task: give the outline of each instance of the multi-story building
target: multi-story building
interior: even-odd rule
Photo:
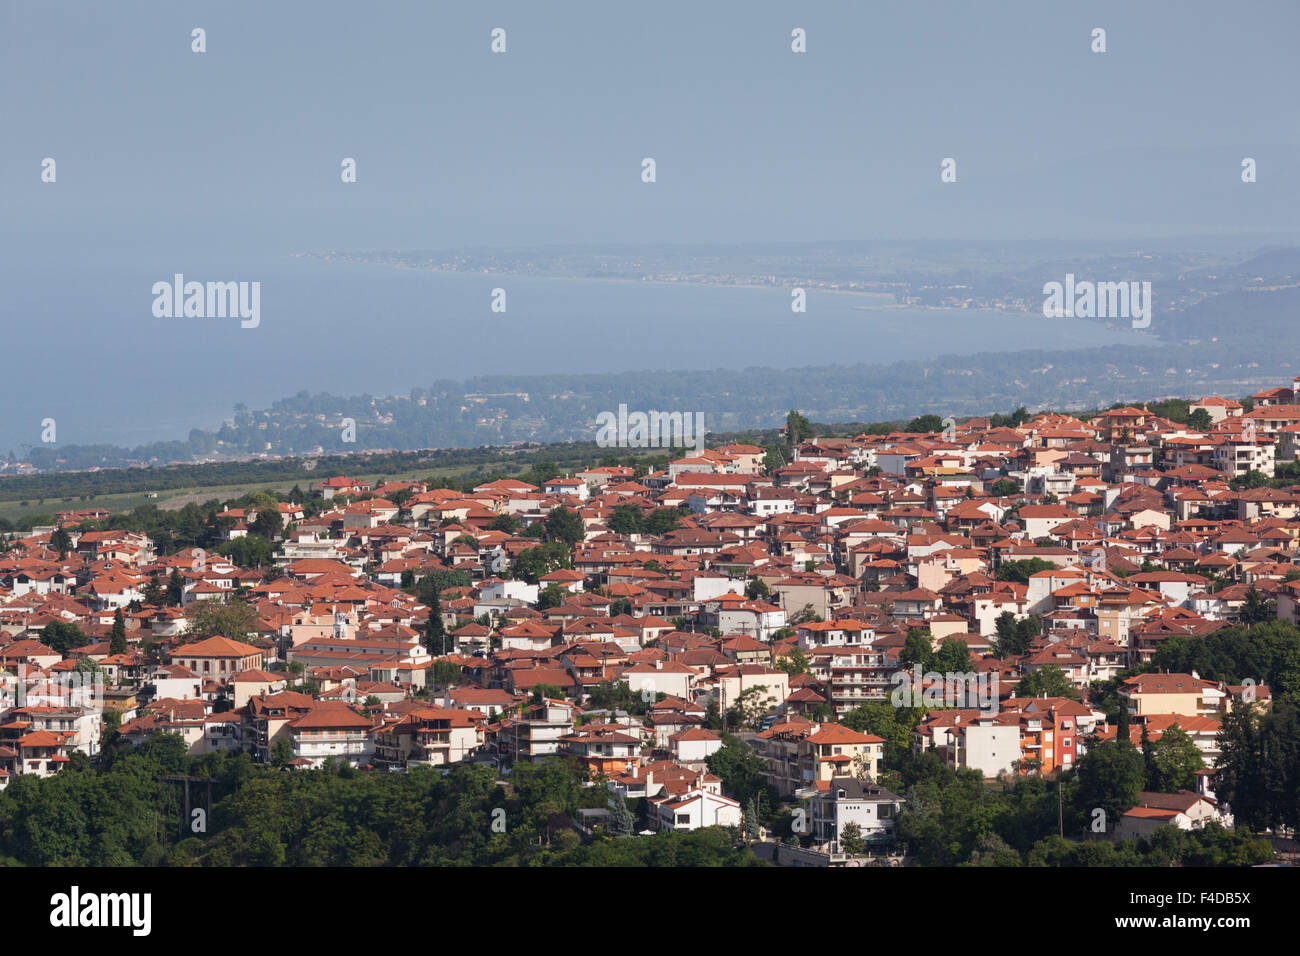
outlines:
[[[294,760],[317,768],[330,758],[360,766],[369,764],[374,750],[374,722],[346,705],[321,703],[303,715],[289,722],[288,731]]]
[[[885,701],[888,697],[892,684],[891,677],[896,668],[894,661],[881,649],[860,647],[838,649],[827,655],[826,665],[829,671],[829,700],[835,715],[839,717],[867,703]]]
[[[933,748],[950,767],[979,770],[987,779],[1012,772],[1022,758],[1020,722],[1016,714],[987,714],[977,710],[961,709],[938,711],[919,723],[914,732],[914,750],[920,753]]]
[[[831,844],[834,852],[843,852],[842,837],[846,826],[853,823],[858,827],[862,839],[869,845],[889,845],[895,842],[895,825],[903,803],[902,798],[880,786],[851,777],[833,777],[825,790],[819,791],[812,801],[811,831],[816,844]]]
[[[41,705],[13,709],[7,716],[8,721],[26,721],[30,731],[48,731],[61,735],[71,751],[78,751],[92,757],[99,753],[102,733],[102,711],[97,708],[81,706],[58,706]]]
[[[71,735],[43,730],[28,730],[23,722],[13,722],[4,729],[5,736],[0,739],[0,787],[5,786],[15,776],[29,773],[41,778],[53,776],[69,762],[72,748]]]
[[[817,723],[795,718],[776,724],[756,735],[753,745],[766,764],[763,775],[782,797],[794,797],[800,792],[812,792],[825,788],[833,777],[853,775],[876,777],[883,754],[884,739],[876,736],[857,732],[836,723]]]
[[[496,738],[496,749],[500,759],[507,762],[536,761],[557,754],[561,747],[561,741],[573,731],[576,706],[549,699],[530,705],[519,718],[502,719]]]
[[[483,744],[482,724],[484,719],[482,715],[474,711],[425,706],[388,722],[375,730],[375,748],[374,761],[378,766],[403,767],[415,765],[442,766],[458,763],[471,757]]]
[[[583,727],[560,739],[559,753],[575,756],[587,772],[593,775],[609,776],[632,773],[638,765],[642,745],[640,738],[609,728],[593,728]]]
[[[1203,680],[1194,674],[1153,674],[1149,673],[1127,678],[1117,692],[1121,705],[1127,707],[1129,715],[1140,720],[1151,714],[1177,714],[1185,716],[1217,717],[1223,707],[1223,700],[1228,694],[1214,682]]]

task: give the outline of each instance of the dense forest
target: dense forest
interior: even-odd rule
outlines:
[[[249,756],[219,752],[192,759],[176,735],[158,735],[138,749],[110,740],[100,768],[80,754],[66,771],[47,779],[21,775],[0,795],[0,865],[174,866],[520,866],[763,866],[736,831],[721,828],[648,836],[613,836],[602,823],[587,837],[574,825],[579,809],[607,806],[604,787],[582,787],[578,768],[560,758],[516,766],[504,782],[487,766],[467,763],[444,772],[422,767],[403,773],[361,772],[345,765],[295,772],[254,764]],[[932,754],[905,761],[881,780],[907,797],[898,832],[911,857],[925,865],[1072,866],[1097,865],[1248,865],[1272,858],[1268,841],[1213,826],[1191,833],[1165,828],[1150,838],[1115,842],[1079,833],[1095,785],[1112,786],[1110,756],[1056,782],[1030,776],[1008,789],[985,782],[977,771],[952,771]],[[727,788],[741,797],[753,782],[754,754],[733,740],[733,753],[721,762]],[[206,807],[206,783],[194,784],[194,806],[207,812],[199,833],[192,821],[183,834],[182,784],[166,776],[189,775],[212,780],[212,807]],[[789,839],[793,809],[760,800],[766,822]],[[1058,836],[1058,786],[1064,787],[1066,840]],[[641,827],[645,822],[643,806],[628,811]]]
[[[136,751],[127,744],[111,745],[102,769],[93,769],[82,755],[66,771],[45,780],[21,775],[0,796],[0,863],[9,865],[170,866],[466,866],[564,866],[587,865],[666,866],[740,866],[763,865],[725,829],[619,839],[598,835],[587,843],[572,823],[578,808],[605,806],[603,791],[579,786],[579,774],[564,760],[518,765],[504,785],[486,765],[460,765],[445,774],[425,767],[399,774],[357,770],[344,766],[301,772],[255,765],[248,755],[233,756],[220,752],[191,759],[178,735],[157,735]],[[202,833],[182,832],[183,784],[162,778],[180,774],[212,779],[213,804]],[[206,784],[196,784],[195,806],[204,810]]]

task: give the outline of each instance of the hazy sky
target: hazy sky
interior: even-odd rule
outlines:
[[[45,416],[59,419],[59,442],[138,442],[217,425],[236,402],[263,403],[298,390],[391,393],[480,372],[448,336],[491,320],[484,346],[505,355],[495,366],[593,372],[633,358],[652,368],[673,363],[679,345],[654,355],[623,342],[638,313],[588,293],[577,306],[515,299],[511,316],[549,315],[554,321],[499,323],[485,309],[487,288],[455,298],[446,282],[365,284],[354,270],[285,272],[287,254],[304,251],[897,238],[1146,238],[1196,234],[1294,240],[1300,219],[1299,4],[1280,2],[992,2],[652,2],[335,2],[4,0],[0,10],[0,311],[6,338],[0,448],[37,442]],[[231,323],[154,318],[150,285],[179,272],[201,280],[264,280],[264,323],[256,334]],[[746,300],[683,294],[683,320],[720,340],[711,351],[724,363]],[[611,358],[575,358],[555,327],[599,328]],[[834,361],[889,360],[898,344],[884,339],[868,349],[838,349]],[[818,364],[827,353],[791,351],[773,335],[771,365]],[[356,158],[359,182],[340,182],[343,158]],[[1259,182],[1242,184],[1240,162],[1255,158]],[[957,182],[940,183],[940,161],[957,160]],[[642,158],[657,160],[657,182],[641,182]],[[807,53],[791,52],[792,29],[806,30]],[[505,29],[507,53],[491,53],[491,32]],[[41,182],[43,158],[56,160],[57,182]],[[1095,27],[1106,29],[1107,53],[1091,52]],[[191,52],[193,28],[206,30],[206,53]]]
[[[1299,221],[1300,131],[1300,3],[1281,2],[816,2],[331,2],[6,2],[0,8],[0,81],[4,85],[0,249],[205,248],[257,250],[416,248],[568,242],[708,241],[917,237],[1099,237],[1294,229]],[[358,184],[340,183],[342,157],[358,160]],[[957,159],[958,183],[939,183],[942,158]],[[58,183],[40,183],[40,161],[56,158]],[[1241,184],[1240,162],[1257,159],[1259,182]],[[490,53],[492,28],[506,29],[508,53]],[[207,30],[207,53],[191,53],[191,28]],[[640,182],[640,161],[656,158],[658,182]],[[1107,29],[1107,53],[1090,51],[1093,27]],[[790,52],[794,27],[807,30],[807,53]]]

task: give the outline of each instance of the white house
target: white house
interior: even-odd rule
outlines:
[[[539,597],[539,586],[520,580],[507,580],[492,578],[483,582],[480,588],[479,595],[480,599],[489,601],[504,600],[512,600],[521,601],[527,604],[536,604]]]
[[[739,802],[725,796],[702,789],[692,789],[680,795],[657,799],[657,821],[659,830],[678,831],[694,830],[709,826],[740,827],[742,820],[742,812]]]
[[[693,685],[697,674],[692,668],[671,662],[655,661],[654,665],[639,664],[626,668],[622,676],[634,693],[663,693],[669,696],[690,699]]]
[[[723,741],[719,734],[703,728],[692,728],[668,736],[669,746],[676,761],[684,765],[705,763],[708,756],[721,749]]]
[[[202,694],[203,678],[182,665],[173,664],[156,667],[152,677],[156,699],[198,700]]]

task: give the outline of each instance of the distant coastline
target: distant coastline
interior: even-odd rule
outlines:
[[[793,289],[799,287],[815,289],[820,293],[851,295],[880,301],[876,304],[854,308],[910,308],[907,304],[898,302],[894,293],[878,290],[843,288],[821,284],[820,280],[790,279],[769,282],[733,281],[694,275],[687,275],[677,278],[656,275],[642,276],[606,276],[505,269],[476,270],[449,268],[437,265],[418,265],[375,258],[353,258],[321,253],[294,253],[290,258],[309,259],[332,263],[380,266],[404,271],[461,276],[478,276],[486,278],[521,278],[541,280],[573,281],[646,285],[727,288],[761,290]]]

